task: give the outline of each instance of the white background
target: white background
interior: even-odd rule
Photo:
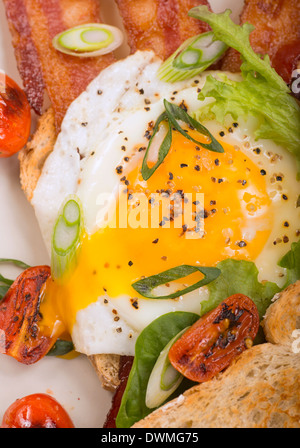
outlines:
[[[99,381],[89,361],[83,356],[70,360],[47,357],[36,364],[31,366],[24,366],[8,356],[0,354],[0,422],[5,411],[10,404],[17,399],[32,393],[49,393],[53,396],[66,408],[77,427],[82,427],[101,428],[110,405],[111,397],[110,393],[102,389]],[[15,258],[22,260],[31,265],[50,264],[32,208],[26,199],[20,187],[19,180],[19,168],[17,156],[7,159],[0,159],[0,257]],[[6,21],[3,3],[0,1],[0,68],[21,85],[21,81],[16,66],[10,35]],[[243,0],[213,0],[211,4],[215,12],[220,12],[226,7],[231,8],[234,13],[233,17],[236,21],[243,4]],[[104,0],[104,19],[115,24],[120,23],[111,0]],[[0,272],[7,275],[16,276],[18,270],[0,267]]]

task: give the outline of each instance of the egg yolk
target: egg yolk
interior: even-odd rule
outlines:
[[[270,199],[267,193],[265,181],[260,169],[238,147],[221,142],[225,153],[216,153],[197,145],[175,131],[170,150],[164,161],[147,181],[142,180],[141,163],[125,176],[120,175],[120,195],[113,220],[114,224],[100,229],[92,235],[84,234],[76,268],[60,282],[49,280],[40,310],[43,317],[41,325],[46,333],[56,332],[59,336],[64,332],[71,334],[77,312],[106,294],[111,298],[126,295],[133,299],[139,296],[132,286],[135,281],[183,264],[199,266],[216,266],[218,262],[228,258],[250,260],[254,261],[262,250],[270,234],[273,218],[270,209]],[[185,279],[188,285],[200,280],[198,273]],[[189,210],[188,224],[183,219],[183,210]],[[175,207],[171,200],[175,196],[180,199]],[[124,226],[124,203],[127,212]],[[167,205],[167,209],[163,209],[163,200]]]

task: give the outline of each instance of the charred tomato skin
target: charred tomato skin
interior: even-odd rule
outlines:
[[[30,134],[31,122],[31,110],[26,96],[23,90],[18,86],[16,82],[6,75],[4,75],[0,81],[0,158],[9,157],[21,150],[27,142]]]
[[[195,382],[204,382],[209,380],[228,367],[235,357],[251,346],[259,328],[259,316],[255,303],[248,297],[241,294],[235,294],[224,301],[217,307],[202,317],[185,332],[175,343],[171,348],[169,352],[169,359],[174,368],[186,377]]]
[[[35,266],[27,269],[20,274],[14,282],[0,303],[0,351],[14,358],[18,361],[24,364],[32,364],[36,362],[46,355],[56,341],[56,337],[44,335],[40,329],[39,324],[41,317],[39,310],[42,292],[51,276],[51,270],[49,266]]]
[[[74,428],[74,424],[65,409],[61,406],[59,402],[49,395],[40,393],[38,394],[32,394],[17,400],[7,409],[4,415],[1,428]]]

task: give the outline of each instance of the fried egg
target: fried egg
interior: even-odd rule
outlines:
[[[296,167],[291,153],[269,140],[255,140],[256,119],[250,118],[247,122],[230,120],[223,126],[214,121],[203,123],[224,148],[224,153],[217,153],[201,147],[174,130],[170,149],[164,161],[147,181],[142,178],[141,167],[154,125],[164,109],[163,99],[184,108],[190,115],[211,100],[199,101],[198,96],[208,73],[218,78],[218,71],[205,72],[195,78],[174,84],[161,82],[156,75],[161,62],[151,51],[138,52],[106,68],[71,105],[66,115],[54,149],[45,164],[32,200],[43,236],[50,253],[52,230],[62,203],[71,194],[76,194],[82,203],[85,231],[76,268],[62,285],[52,280],[48,285],[41,307],[43,331],[58,334],[70,333],[77,351],[87,354],[112,353],[132,356],[137,335],[153,320],[164,313],[179,310],[201,313],[201,301],[208,298],[209,292],[206,286],[175,299],[147,299],[138,294],[131,286],[135,281],[183,264],[198,266],[216,266],[218,262],[230,258],[253,261],[258,268],[260,281],[272,281],[280,286],[284,285],[285,271],[276,264],[298,238],[299,210],[296,206],[299,188],[296,179]],[[151,225],[149,213],[153,206],[152,194],[158,194],[160,200],[178,193],[194,205],[201,204],[202,229],[197,233],[186,225],[174,226],[174,216],[156,215],[156,225]],[[149,163],[157,158],[157,143],[150,152]],[[187,129],[197,139],[204,139],[195,130]],[[182,284],[192,284],[194,274],[188,279],[183,279]],[[163,285],[161,290],[169,290],[175,285]],[[163,125],[156,139],[163,139]],[[233,79],[240,79],[238,74],[228,74]],[[126,220],[121,212],[126,210]]]

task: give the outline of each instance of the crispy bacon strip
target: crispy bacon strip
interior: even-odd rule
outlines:
[[[132,54],[137,50],[144,50],[151,49],[164,60],[169,56],[178,48],[181,43],[191,36],[199,34],[209,30],[208,25],[195,19],[188,17],[187,13],[191,8],[201,5],[209,5],[206,0],[116,0],[127,33],[130,50]]]
[[[255,30],[251,33],[250,40],[253,50],[262,55],[268,54],[273,66],[288,84],[290,82],[292,70],[295,66],[300,55],[300,4],[299,0],[246,0],[244,8],[241,15],[241,23],[249,22],[255,26]],[[239,53],[231,48],[227,53],[223,60],[222,69],[234,72],[239,71],[241,62]]]
[[[128,379],[132,366],[134,358],[131,356],[120,356],[120,362],[119,375],[120,383],[113,396],[112,400],[111,407],[107,415],[103,428],[116,428],[116,419],[121,403],[122,397],[126,388],[127,383]]]
[[[12,35],[18,67],[23,81],[26,94],[32,107],[38,114],[42,113],[44,94],[44,89],[46,89],[55,112],[56,128],[60,129],[61,122],[69,105],[104,68],[116,60],[112,54],[94,58],[86,58],[82,59],[60,53],[52,45],[52,40],[54,36],[65,29],[85,23],[94,22],[100,22],[99,2],[95,0],[4,0],[8,21]]]

